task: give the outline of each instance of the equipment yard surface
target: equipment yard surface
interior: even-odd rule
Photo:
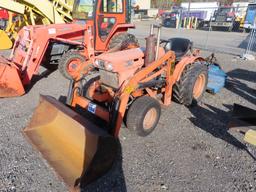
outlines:
[[[227,51],[220,49],[219,52],[228,52],[234,54],[216,53],[217,59],[228,76],[228,81],[226,86],[219,94],[213,95],[206,93],[202,102],[199,106],[192,108],[187,108],[174,102],[169,108],[163,109],[161,119],[157,128],[152,134],[144,138],[137,136],[123,127],[120,134],[120,153],[114,166],[107,174],[86,188],[85,191],[102,191],[106,192],[113,191],[117,192],[122,191],[147,191],[196,192],[221,192],[256,191],[256,165],[253,156],[256,156],[256,149],[244,143],[240,135],[228,132],[227,125],[231,117],[232,105],[236,103],[253,108],[256,104],[256,70],[255,61],[245,61],[236,56],[237,52],[242,52],[241,48],[234,48],[234,43],[239,44],[237,36],[245,36],[245,34],[231,33],[228,37],[226,32],[215,32],[219,38],[217,42],[213,39],[208,40],[209,47],[216,48],[221,47]],[[23,192],[27,191],[48,192],[59,192],[68,190],[58,178],[53,171],[25,139],[21,131],[27,125],[39,100],[39,94],[48,95],[58,98],[67,94],[69,82],[57,71],[50,74],[45,73],[40,76],[35,77],[33,85],[25,96],[14,98],[0,99],[0,192]],[[195,41],[195,46],[203,46],[205,41],[205,31],[193,32],[186,31],[182,33],[175,31],[182,36],[190,38]],[[137,24],[138,28],[134,32],[142,41],[148,34],[149,21]],[[172,32],[176,29],[163,29],[163,37],[174,36]],[[210,52],[203,51],[203,56],[210,55]],[[200,34],[204,34],[199,42]],[[229,47],[229,42],[233,43]]]

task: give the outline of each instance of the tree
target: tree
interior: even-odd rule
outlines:
[[[177,5],[177,2],[179,5],[182,0],[151,0],[151,4],[152,8],[166,9],[170,9],[173,5]]]
[[[219,0],[220,5],[232,5],[234,1],[235,0]]]

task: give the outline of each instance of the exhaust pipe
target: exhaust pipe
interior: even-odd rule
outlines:
[[[146,38],[146,44],[145,61],[145,66],[147,66],[149,65],[158,59],[158,55],[160,46],[161,28],[161,26],[160,25],[156,25],[152,24],[151,27],[150,33],[149,37]],[[154,29],[156,28],[158,29],[157,36],[157,38],[155,34],[154,33]]]

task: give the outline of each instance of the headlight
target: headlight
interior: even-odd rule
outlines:
[[[105,64],[105,66],[106,70],[111,71],[113,70],[113,65],[110,63],[109,63]]]
[[[227,18],[227,21],[232,21],[234,19],[230,18]]]
[[[96,67],[103,69],[105,69],[105,61],[97,59],[96,58],[95,62],[94,62]]]
[[[113,66],[111,62],[110,64],[110,62],[98,59],[96,59],[94,63],[96,64],[94,65],[100,69],[103,69],[108,71],[112,71],[113,70]]]
[[[211,20],[214,21],[217,19],[214,17],[213,16]]]

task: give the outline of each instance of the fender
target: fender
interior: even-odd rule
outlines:
[[[191,55],[193,56],[187,56],[183,57],[179,63],[177,64],[173,73],[172,79],[174,84],[178,81],[179,81],[182,74],[182,73],[187,65],[188,65],[197,61],[206,61],[205,59],[199,56],[195,56]]]
[[[114,36],[120,33],[127,32],[129,28],[130,29],[134,29],[135,27],[135,25],[133,24],[118,24],[113,30],[113,31],[109,37],[108,37],[107,41],[107,45],[108,45],[110,41],[113,37]],[[106,48],[107,50],[107,47]]]

